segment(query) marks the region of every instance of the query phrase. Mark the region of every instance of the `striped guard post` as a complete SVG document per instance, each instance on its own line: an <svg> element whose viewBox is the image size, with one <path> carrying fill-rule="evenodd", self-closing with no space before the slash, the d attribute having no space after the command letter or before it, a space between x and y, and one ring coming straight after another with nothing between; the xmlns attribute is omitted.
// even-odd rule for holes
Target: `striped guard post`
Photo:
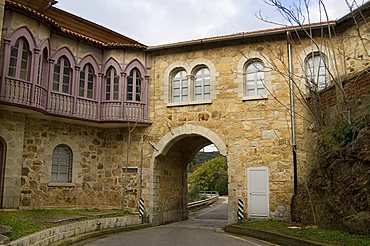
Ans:
<svg viewBox="0 0 370 246"><path fill-rule="evenodd" d="M243 221L244 217L244 203L243 199L239 198L238 201L238 209L237 213L238 221L241 222Z"/></svg>
<svg viewBox="0 0 370 246"><path fill-rule="evenodd" d="M144 215L144 211L145 213L144 206L144 199L142 198L140 198L139 203L139 211L140 217L142 217L143 219Z"/></svg>

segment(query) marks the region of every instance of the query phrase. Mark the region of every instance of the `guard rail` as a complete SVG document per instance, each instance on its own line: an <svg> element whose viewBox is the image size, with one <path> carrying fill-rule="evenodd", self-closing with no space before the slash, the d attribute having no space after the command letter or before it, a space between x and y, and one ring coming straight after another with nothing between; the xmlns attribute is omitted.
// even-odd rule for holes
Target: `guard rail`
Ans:
<svg viewBox="0 0 370 246"><path fill-rule="evenodd" d="M189 203L188 204L188 209L192 209L200 207L207 206L213 203L218 199L219 195L217 191L201 191L200 194L203 194L207 196L209 198Z"/></svg>

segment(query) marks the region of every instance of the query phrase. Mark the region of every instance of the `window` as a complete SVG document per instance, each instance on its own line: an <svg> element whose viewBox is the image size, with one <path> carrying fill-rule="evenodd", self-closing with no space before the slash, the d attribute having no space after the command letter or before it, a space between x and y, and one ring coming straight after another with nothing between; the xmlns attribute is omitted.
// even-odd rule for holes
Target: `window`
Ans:
<svg viewBox="0 0 370 246"><path fill-rule="evenodd" d="M110 67L107 72L105 82L106 80L105 91L105 100L119 100L119 77L115 68L114 67Z"/></svg>
<svg viewBox="0 0 370 246"><path fill-rule="evenodd" d="M141 85L142 87L141 79L141 75L138 69L135 68L131 70L129 75L127 78L127 83L126 100L131 101L141 101Z"/></svg>
<svg viewBox="0 0 370 246"><path fill-rule="evenodd" d="M58 60L54 67L53 84L53 91L62 92L62 93L71 94L71 77L72 79L71 72L71 67L70 63L67 58L68 57L62 56L58 59Z"/></svg>
<svg viewBox="0 0 370 246"><path fill-rule="evenodd" d="M47 49L45 48L42 53L39 57L38 65L37 76L37 85L39 85L43 86L46 84L45 81L46 76L47 58L48 56Z"/></svg>
<svg viewBox="0 0 370 246"><path fill-rule="evenodd" d="M327 86L327 80L328 76L327 75L326 60L324 56L319 53L311 53L311 54L307 56L306 63L306 74L308 82L308 85L312 88L316 88L319 90L325 89Z"/></svg>
<svg viewBox="0 0 370 246"><path fill-rule="evenodd" d="M72 152L70 148L66 145L59 145L54 149L52 159L52 167L51 178L52 182L65 182L67 183L72 181Z"/></svg>
<svg viewBox="0 0 370 246"><path fill-rule="evenodd" d="M210 99L210 73L208 68L205 67L198 69L195 75L194 82L194 100L197 101L206 100Z"/></svg>
<svg viewBox="0 0 370 246"><path fill-rule="evenodd" d="M254 61L252 61L247 65L246 70L246 97L252 97L265 96L264 75L264 66L262 62L258 60Z"/></svg>
<svg viewBox="0 0 370 246"><path fill-rule="evenodd" d="M31 57L28 44L27 43L24 38L19 38L11 48L8 75L11 77L18 78L24 80L29 80L29 74Z"/></svg>
<svg viewBox="0 0 370 246"><path fill-rule="evenodd" d="M94 70L91 64L89 63L87 64L86 64L80 72L79 89L79 96L91 99L93 99L94 95Z"/></svg>
<svg viewBox="0 0 370 246"><path fill-rule="evenodd" d="M188 101L188 83L187 76L185 70L182 70L175 73L172 79L172 102L184 102Z"/></svg>

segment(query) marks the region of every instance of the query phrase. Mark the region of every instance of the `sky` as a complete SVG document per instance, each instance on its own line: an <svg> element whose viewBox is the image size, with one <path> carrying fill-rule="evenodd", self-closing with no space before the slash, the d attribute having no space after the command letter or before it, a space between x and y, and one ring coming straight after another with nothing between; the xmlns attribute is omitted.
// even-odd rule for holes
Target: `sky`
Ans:
<svg viewBox="0 0 370 246"><path fill-rule="evenodd" d="M277 10L264 2L264 0L104 0L61 0L54 6L59 8L122 34L146 45L156 45L236 33L245 32L276 27L279 27L261 20L256 17L260 11L264 17L273 22L284 23L284 20ZM348 8L344 0L323 0L329 16L329 19L334 20L339 18L349 12ZM310 10L311 22L315 22L320 20L320 16L317 5L317 0L306 0L310 2ZM277 0L288 6L299 3L299 0ZM365 0L357 0L361 3ZM347 0L351 2L354 0Z"/></svg>

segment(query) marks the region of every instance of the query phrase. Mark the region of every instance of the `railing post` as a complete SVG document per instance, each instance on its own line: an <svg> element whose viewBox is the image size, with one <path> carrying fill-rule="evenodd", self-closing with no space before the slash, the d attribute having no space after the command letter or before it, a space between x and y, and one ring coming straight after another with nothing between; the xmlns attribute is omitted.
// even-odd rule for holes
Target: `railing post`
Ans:
<svg viewBox="0 0 370 246"><path fill-rule="evenodd" d="M144 87L144 111L143 116L144 120L147 120L148 118L148 96L149 80L149 76L144 76L145 80Z"/></svg>
<svg viewBox="0 0 370 246"><path fill-rule="evenodd" d="M101 119L101 111L102 103L104 96L102 88L103 88L103 73L98 73L98 81L96 91L96 98L98 102L97 113L96 119L100 121Z"/></svg>
<svg viewBox="0 0 370 246"><path fill-rule="evenodd" d="M80 67L76 65L75 68L75 75L72 79L72 91L71 93L73 97L73 104L72 111L72 115L76 115L77 113L77 96L79 92L79 75Z"/></svg>
<svg viewBox="0 0 370 246"><path fill-rule="evenodd" d="M121 99L120 97L121 105L121 114L120 118L122 119L126 119L125 108L126 94L126 74L125 72L121 72Z"/></svg>
<svg viewBox="0 0 370 246"><path fill-rule="evenodd" d="M50 111L51 105L50 105L51 103L49 99L50 98L53 84L53 65L55 61L54 59L49 59L49 75L48 80L47 80L49 84L47 86L46 106L46 110L49 111Z"/></svg>
<svg viewBox="0 0 370 246"><path fill-rule="evenodd" d="M39 58L40 54L40 49L36 48L34 48L34 58L31 62L31 70L30 77L31 87L30 96L30 100L29 104L32 106L36 106L35 103L35 98L34 98L36 93L35 92L35 84L38 82L37 79L38 72L37 74L39 64L37 62ZM36 63L37 65L37 66L35 65Z"/></svg>

